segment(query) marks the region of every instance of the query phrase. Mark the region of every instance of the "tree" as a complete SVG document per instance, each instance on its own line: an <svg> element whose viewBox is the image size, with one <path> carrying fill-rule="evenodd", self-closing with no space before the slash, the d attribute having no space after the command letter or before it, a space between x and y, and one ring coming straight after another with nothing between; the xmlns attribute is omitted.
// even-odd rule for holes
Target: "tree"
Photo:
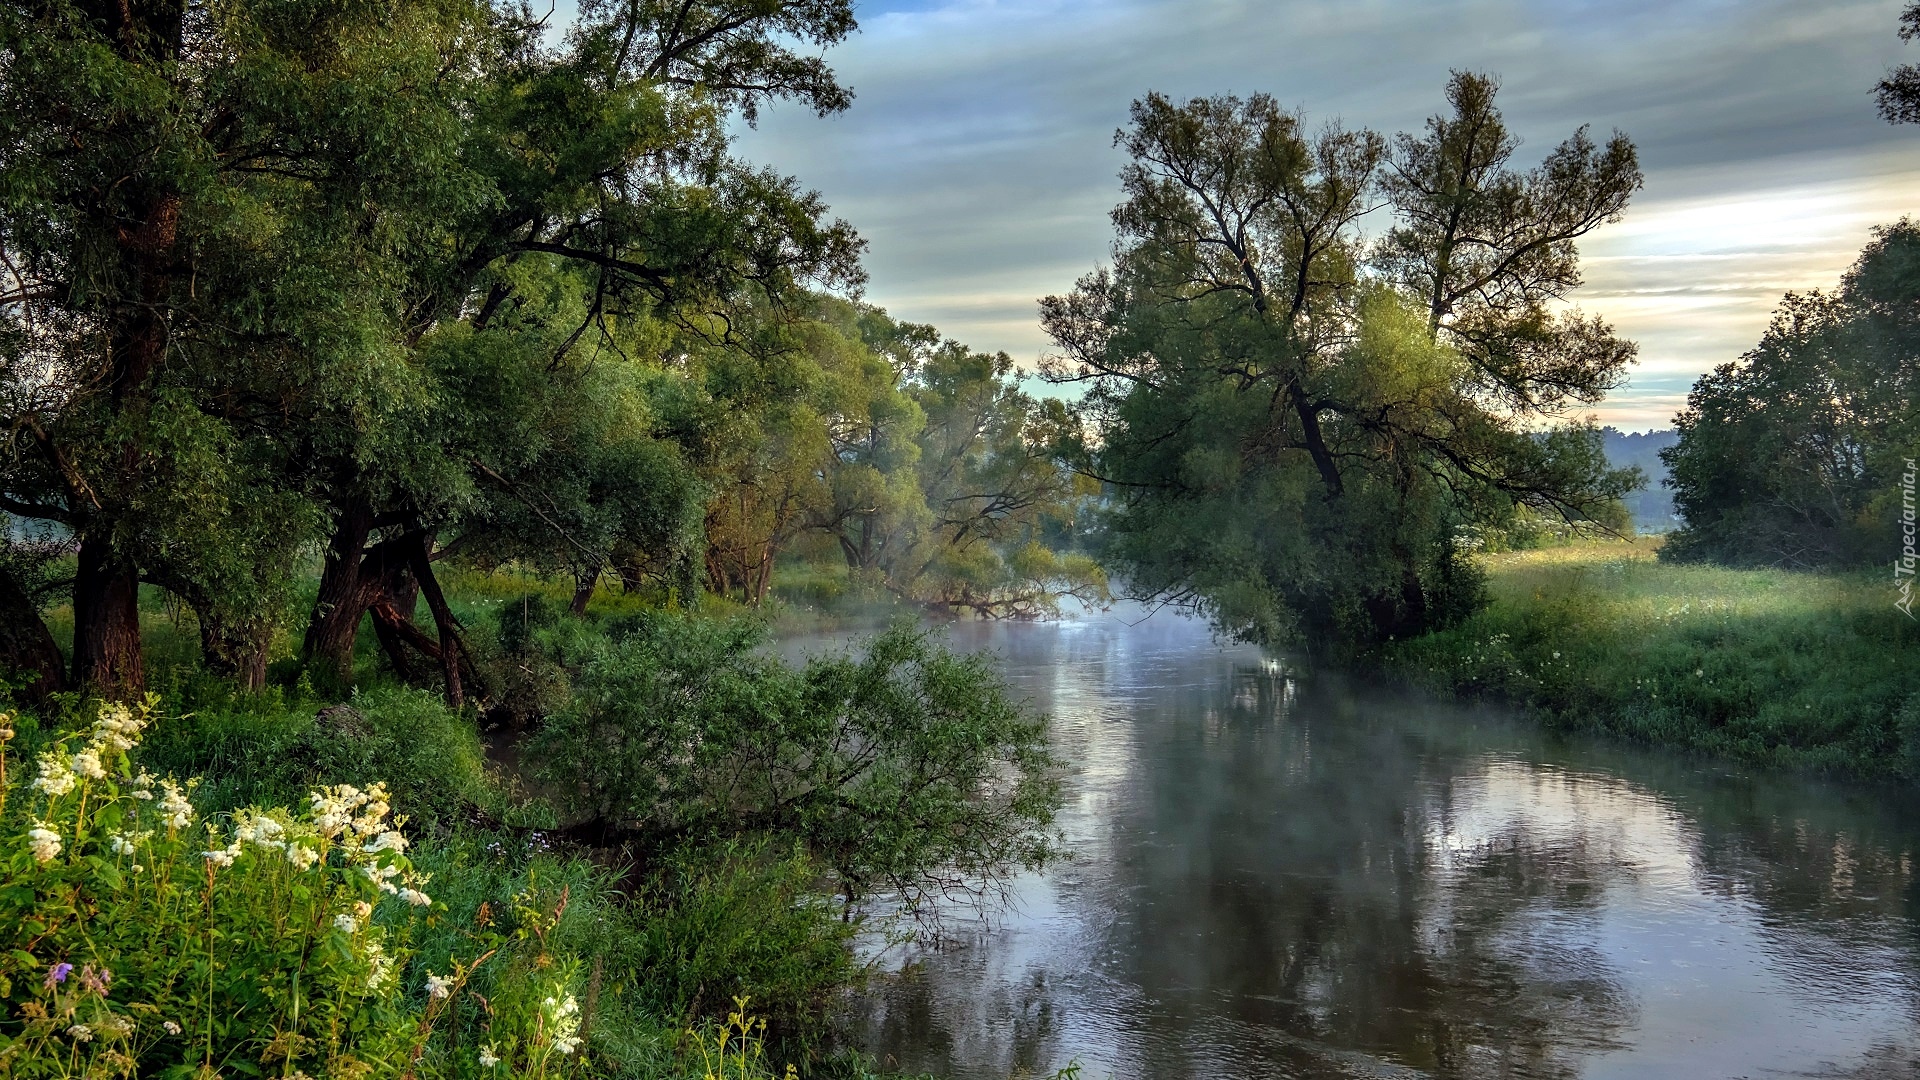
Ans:
<svg viewBox="0 0 1920 1080"><path fill-rule="evenodd" d="M1662 549L1662 558L1810 569L1875 562L1890 549L1892 481L1917 432L1912 404L1920 375L1920 319L1913 310L1920 293L1920 227L1906 220L1880 229L1834 293L1787 294L1755 349L1699 378L1677 423L1680 441L1661 455L1668 465L1675 504L1686 523Z"/></svg>
<svg viewBox="0 0 1920 1080"><path fill-rule="evenodd" d="M1632 152L1622 139L1602 156L1577 137L1528 180L1503 171L1509 146L1487 101L1490 81L1455 76L1456 117L1430 122L1428 140L1400 139L1397 158L1378 134L1328 126L1315 131L1264 95L1174 102L1156 94L1134 103L1131 126L1115 136L1132 161L1123 169L1114 268L1084 277L1074 294L1042 300L1042 320L1057 348L1046 369L1050 379L1088 383L1080 413L1090 427L1083 467L1106 483L1115 501L1109 555L1138 594L1195 605L1242 638L1336 646L1419 632L1457 616L1477 602L1473 575L1452 543L1458 528L1529 506L1582 520L1609 514L1637 475L1607 469L1595 431L1577 426L1533 431L1566 403L1594 400L1631 350L1565 346L1594 337L1594 325L1542 322L1551 299L1574 282L1572 236L1616 212ZM1370 265L1359 223L1383 189L1397 202L1398 226ZM1543 190L1583 208L1542 209ZM1445 200L1471 228L1446 226Z"/></svg>
<svg viewBox="0 0 1920 1080"><path fill-rule="evenodd" d="M987 616L1031 617L1054 613L1059 597L1072 595L1084 603L1103 604L1110 600L1105 575L1085 553L1055 553L1040 538L1046 524L1072 516L1076 497L1087 493L1090 482L1064 467L1057 453L1069 424L1062 402L1038 400L1021 390L1011 358L1006 353L982 354L948 340L918 364L907 390L927 419L918 437L916 480L928 513L898 545L887 571L892 587L941 609Z"/></svg>
<svg viewBox="0 0 1920 1080"><path fill-rule="evenodd" d="M285 420L315 396L359 404L384 367L385 257L404 220L445 211L475 196L447 138L452 102L466 86L459 63L494 24L483 4L235 3L202 8L178 2L54 2L0 10L0 242L7 279L0 302L0 403L9 440L0 467L0 509L60 527L77 538L72 682L114 696L135 696L142 686L137 594L143 577L177 590L196 605L213 660L257 674L261 634L312 509L298 486L274 482L286 461Z"/></svg>
<svg viewBox="0 0 1920 1080"><path fill-rule="evenodd" d="M478 335L468 323L454 323L422 344L422 358L449 401L467 407L443 413L443 443L463 449L468 470L478 482L452 524L454 536L442 551L491 567L510 562L571 578L575 587L572 612L582 615L603 573L638 552L669 563L690 557L696 545L704 489L676 442L658 436L653 390L659 370L633 358L657 343L658 326L622 327L620 348L555 358L560 343L576 327L587 297L576 279L543 255L537 260L561 282L549 294L559 301L557 311L529 296L494 321L490 334ZM410 620L411 611L380 602L371 613L392 641L416 640L398 620ZM406 669L404 654L388 648L396 668Z"/></svg>
<svg viewBox="0 0 1920 1080"><path fill-rule="evenodd" d="M845 1L588 4L556 52L539 47L538 27L516 26L503 36L487 66L463 128L463 161L484 177L495 196L438 221L431 241L409 251L401 287L405 347L417 352L450 335L477 355L512 348L530 349L524 370L572 380L571 367L621 350L642 325L672 326L682 337L740 345L742 324L774 314L801 283L857 286L859 241L844 223L823 221L824 205L789 179L729 156L724 126L731 110L751 117L759 105L796 98L824 113L844 108L850 97L818 59L793 51L833 43L853 29ZM485 465L459 433L482 434L511 424L512 401L446 401L467 420L346 442L312 458L333 525L318 597L302 651L312 666L342 679L351 676L353 635L368 610L395 614L385 619L396 636L415 641L410 624L414 588L425 595L438 630L436 650L451 701L461 699L458 626L431 580L441 532L456 527L470 505L527 495L543 485L535 478L516 481ZM540 334L515 325L514 312L528 305L557 320L543 264L571 268L562 280L576 282L571 325L551 323ZM595 550L596 559L574 565L583 582L597 558L601 545L554 529L544 531L559 546Z"/></svg>
<svg viewBox="0 0 1920 1080"><path fill-rule="evenodd" d="M1892 68L1874 90L1880 113L1887 122L1896 124L1920 122L1920 65L1907 64ZM1901 13L1899 35L1903 41L1910 41L1920 34L1920 3L1910 3Z"/></svg>
<svg viewBox="0 0 1920 1080"><path fill-rule="evenodd" d="M1376 265L1426 306L1431 331L1451 344L1474 366L1478 392L1500 406L1535 412L1599 400L1616 382L1636 351L1599 320L1553 310L1581 283L1575 240L1617 219L1642 181L1633 144L1617 132L1603 149L1592 142L1584 127L1549 153L1541 164L1523 175L1508 168L1519 141L1508 132L1494 101L1499 84L1485 75L1455 71L1445 92L1453 114L1429 118L1424 136L1398 135L1381 185L1398 218L1375 254Z"/></svg>
<svg viewBox="0 0 1920 1080"><path fill-rule="evenodd" d="M1059 403L1042 404L1020 390L1010 357L976 353L923 325L895 322L883 310L816 295L801 322L781 328L778 346L749 369L779 377L766 383L739 378L741 365L729 349L695 349L712 404L723 401L701 442L709 447L708 587L759 604L771 588L775 564L784 553L843 561L849 577L919 605L994 616L1044 614L1067 592L1098 602L1106 597L1103 575L1085 556L1059 556L1037 540L1047 521L1069 515L1072 500L1086 489L1052 452L1067 419Z"/></svg>

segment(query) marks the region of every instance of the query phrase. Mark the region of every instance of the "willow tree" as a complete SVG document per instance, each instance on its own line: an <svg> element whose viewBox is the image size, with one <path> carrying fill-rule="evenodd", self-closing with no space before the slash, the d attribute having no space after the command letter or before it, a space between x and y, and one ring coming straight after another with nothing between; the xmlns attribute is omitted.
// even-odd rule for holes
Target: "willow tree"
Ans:
<svg viewBox="0 0 1920 1080"><path fill-rule="evenodd" d="M923 325L897 322L875 308L820 296L793 337L786 392L760 395L752 406L731 411L727 436L711 459L712 492L707 523L710 587L757 602L771 585L774 562L784 552L817 540L816 555L841 558L851 578L916 604L994 616L1030 616L1047 612L1067 592L1095 602L1106 598L1104 579L1089 558L1052 552L1040 539L1049 524L1070 517L1087 484L1063 466L1054 452L1067 417L1059 402L1041 402L1021 390L1011 357L975 352Z"/></svg>
<svg viewBox="0 0 1920 1080"><path fill-rule="evenodd" d="M1629 142L1618 136L1602 150L1578 134L1526 175L1506 168L1513 147L1492 107L1490 81L1458 74L1448 90L1455 112L1394 143L1370 131L1311 126L1264 95L1174 101L1156 94L1137 102L1116 143L1126 152L1113 267L1082 278L1075 292L1042 301L1042 320L1057 347L1045 370L1052 379L1087 383L1081 414L1091 430L1083 468L1107 483L1115 504L1109 556L1136 593L1197 605L1226 629L1249 639L1343 645L1417 632L1455 617L1478 602L1474 574L1452 541L1461 526L1529 506L1579 518L1611 516L1637 476L1606 469L1595 432L1575 425L1541 427L1566 408L1598 400L1633 353L1599 322L1560 314L1555 305L1577 282L1575 238L1617 214L1639 179ZM1397 217L1383 244L1369 245L1360 223L1383 200Z"/></svg>
<svg viewBox="0 0 1920 1080"><path fill-rule="evenodd" d="M354 410L391 360L389 255L411 221L451 212L483 196L458 164L457 101L494 18L482 3L45 2L0 8L0 242L7 279L0 301L0 420L7 434L0 463L0 510L64 530L77 544L71 681L114 696L142 689L137 590L152 579L188 598L199 612L210 659L257 681L262 672L261 628L284 597L292 554L319 522L314 503L287 476L287 425L323 396Z"/></svg>
<svg viewBox="0 0 1920 1080"><path fill-rule="evenodd" d="M774 101L797 100L824 114L846 107L850 97L810 49L840 41L854 26L845 0L711 0L685 3L586 3L559 48L546 48L538 28L502 21L459 128L462 166L485 180L490 196L437 219L400 262L402 345L447 422L397 426L398 435L340 424L324 425L310 457L332 526L320 586L302 649L312 667L343 679L352 674L354 633L369 609L397 614L389 630L410 640L414 590L427 600L436 627L434 654L450 700L461 700L459 628L433 577L442 542L483 504L519 499L525 516L542 520L551 546L596 556L573 565L583 581L611 546L579 531L604 532L603 514L554 514L540 504L559 487L589 495L594 465L549 459L556 485L525 472L516 479L488 460L491 432L514 426L523 399L494 395L485 381L443 377L465 361L493 364L509 351L517 371L593 393L585 371L597 362L659 367L663 360L625 352L645 324L664 324L685 337L729 347L739 344L736 324L807 284L838 287L858 282L858 240L844 223L826 220L821 200L780 174L742 162L730 153L725 125ZM604 464L618 458L602 441L577 444ZM570 282L574 294L557 303L550 290ZM635 528L626 540L676 530Z"/></svg>

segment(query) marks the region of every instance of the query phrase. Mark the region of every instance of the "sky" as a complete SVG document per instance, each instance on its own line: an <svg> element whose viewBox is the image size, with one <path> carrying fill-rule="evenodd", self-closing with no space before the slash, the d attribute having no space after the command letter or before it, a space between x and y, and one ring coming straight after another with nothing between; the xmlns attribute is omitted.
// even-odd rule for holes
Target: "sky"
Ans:
<svg viewBox="0 0 1920 1080"><path fill-rule="evenodd" d="M1833 286L1878 224L1920 210L1920 127L1890 127L1876 115L1870 89L1890 64L1920 61L1920 42L1904 45L1895 34L1903 0L1202 0L920 0L861 3L861 32L826 55L857 96L850 111L824 120L798 107L777 107L738 135L738 152L813 187L869 241L867 300L908 321L925 322L979 350L1004 350L1029 369L1048 346L1037 320L1037 298L1064 290L1108 257L1121 156L1111 145L1131 101L1152 89L1177 97L1264 91L1313 118L1390 131L1416 130L1439 109L1450 68L1497 74L1509 128L1524 140L1515 164L1527 168L1581 125L1626 132L1637 143L1647 183L1623 219L1582 241L1586 285L1574 299L1641 345L1630 383L1594 410L1601 420L1633 431L1667 426L1696 376L1752 347L1783 292Z"/></svg>

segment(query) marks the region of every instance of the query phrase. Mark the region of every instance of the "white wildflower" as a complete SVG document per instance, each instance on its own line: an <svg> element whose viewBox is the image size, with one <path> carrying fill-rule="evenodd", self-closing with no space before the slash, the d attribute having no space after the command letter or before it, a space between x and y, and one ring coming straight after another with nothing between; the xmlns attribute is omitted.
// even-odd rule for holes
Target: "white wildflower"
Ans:
<svg viewBox="0 0 1920 1080"><path fill-rule="evenodd" d="M110 839L110 847L115 855L132 855L135 850L135 843L127 833L115 833Z"/></svg>
<svg viewBox="0 0 1920 1080"><path fill-rule="evenodd" d="M338 835L352 823L352 811L366 801L364 794L352 785L342 784L312 792L309 797L311 818L315 826L323 836L333 837Z"/></svg>
<svg viewBox="0 0 1920 1080"><path fill-rule="evenodd" d="M366 947L370 968L367 984L370 991L379 991L395 974L389 959L378 942L369 942Z"/></svg>
<svg viewBox="0 0 1920 1080"><path fill-rule="evenodd" d="M92 1027L84 1023L76 1023L66 1029L66 1033L77 1042L90 1042L93 1037Z"/></svg>
<svg viewBox="0 0 1920 1080"><path fill-rule="evenodd" d="M547 997L542 1006L553 1032L552 1047L563 1055L570 1055L579 1048L581 1041L577 1034L580 1024L578 1003L572 994L568 994L562 999L556 995Z"/></svg>
<svg viewBox="0 0 1920 1080"><path fill-rule="evenodd" d="M277 821L268 816L247 816L236 829L235 844L248 843L267 848L278 849L285 847L285 842L279 839L285 832L285 828Z"/></svg>
<svg viewBox="0 0 1920 1080"><path fill-rule="evenodd" d="M495 1053L493 1044L487 1044L479 1050L478 1063L485 1068L490 1068L498 1065L500 1060Z"/></svg>
<svg viewBox="0 0 1920 1080"><path fill-rule="evenodd" d="M354 916L342 913L333 919L333 926L346 934L351 935L357 932L359 928L359 922Z"/></svg>
<svg viewBox="0 0 1920 1080"><path fill-rule="evenodd" d="M193 808L179 787L170 780L162 780L161 784L163 793L157 807L165 824L171 829L181 829L191 824L193 817Z"/></svg>
<svg viewBox="0 0 1920 1080"><path fill-rule="evenodd" d="M363 851L370 854L385 851L403 852L408 843L399 831L390 830L381 833L371 842L364 846Z"/></svg>
<svg viewBox="0 0 1920 1080"><path fill-rule="evenodd" d="M420 907L429 906L432 902L431 898L423 892L410 888L402 888L398 894L399 899L413 906Z"/></svg>
<svg viewBox="0 0 1920 1080"><path fill-rule="evenodd" d="M37 821L27 834L30 848L36 861L43 864L49 862L60 854L62 846L59 834L48 827L48 823Z"/></svg>
<svg viewBox="0 0 1920 1080"><path fill-rule="evenodd" d="M173 1021L169 1020L163 1022L162 1026L166 1033L170 1035L180 1035L182 1031L181 1025Z"/></svg>
<svg viewBox="0 0 1920 1080"><path fill-rule="evenodd" d="M117 1014L109 1014L97 1024L98 1030L110 1038L123 1038L132 1033L133 1025L124 1017Z"/></svg>
<svg viewBox="0 0 1920 1080"><path fill-rule="evenodd" d="M132 781L133 790L128 793L133 797L145 801L151 801L154 797L152 790L155 781L151 774L143 769Z"/></svg>
<svg viewBox="0 0 1920 1080"><path fill-rule="evenodd" d="M402 870L397 866L388 865L386 866L373 865L363 867L362 871L366 877L383 891L391 895L397 893L398 887L391 883L389 879L399 875Z"/></svg>
<svg viewBox="0 0 1920 1080"><path fill-rule="evenodd" d="M73 790L75 783L74 775L65 762L51 753L41 755L39 762L39 774L32 786L44 792L50 797L59 797Z"/></svg>
<svg viewBox="0 0 1920 1080"><path fill-rule="evenodd" d="M76 754L73 758L71 764L72 771L81 778L90 779L104 779L107 775L96 750L89 749Z"/></svg>
<svg viewBox="0 0 1920 1080"><path fill-rule="evenodd" d="M136 737L146 722L134 715L124 703L110 703L102 706L97 720L93 727L91 736L94 747L122 751L130 750L137 742Z"/></svg>
<svg viewBox="0 0 1920 1080"><path fill-rule="evenodd" d="M285 848L286 857L296 870L306 870L319 860L319 853L312 848L296 842L289 842Z"/></svg>
<svg viewBox="0 0 1920 1080"><path fill-rule="evenodd" d="M236 843L224 849L204 851L203 855L215 868L227 868L233 864L239 852L239 845Z"/></svg>
<svg viewBox="0 0 1920 1080"><path fill-rule="evenodd" d="M428 973L425 985L425 989L431 999L445 999L450 995L453 984L453 978Z"/></svg>

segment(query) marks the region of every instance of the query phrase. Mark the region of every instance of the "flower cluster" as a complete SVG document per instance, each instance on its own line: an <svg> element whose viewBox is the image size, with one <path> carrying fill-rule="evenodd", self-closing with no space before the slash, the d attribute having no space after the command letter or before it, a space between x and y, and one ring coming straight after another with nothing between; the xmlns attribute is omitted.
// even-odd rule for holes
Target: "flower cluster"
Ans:
<svg viewBox="0 0 1920 1080"><path fill-rule="evenodd" d="M38 760L38 775L32 786L52 798L58 798L74 790L79 782L106 779L109 775L107 765L114 763L125 764L125 754L137 744L139 734L149 722L155 702L149 697L137 713L122 702L103 704L82 748L69 755L63 747L43 753Z"/></svg>
<svg viewBox="0 0 1920 1080"><path fill-rule="evenodd" d="M43 864L50 862L62 852L62 842L59 834L51 828L48 822L36 821L27 834L30 851L37 862Z"/></svg>
<svg viewBox="0 0 1920 1080"><path fill-rule="evenodd" d="M543 1019L550 1030L550 1038L553 1049L564 1055L572 1055L580 1046L582 1041L579 1035L580 1021L578 1001L561 987L542 1002Z"/></svg>
<svg viewBox="0 0 1920 1080"><path fill-rule="evenodd" d="M154 711L151 699L138 709L102 705L97 722L38 756L31 813L15 815L0 842L22 857L0 860L0 989L18 1025L0 1056L0 1073L35 1080L64 1076L131 1077L182 1059L170 1043L185 1035L222 1060L268 1036L287 1066L281 1075L302 1076L299 1064L395 1058L416 1048L435 1015L413 1016L401 1003L400 986L412 954L408 913L434 904L405 853L409 846L383 785L322 787L295 809L247 809L204 823L191 802L195 784L133 771L129 757ZM195 999L180 998L153 966L184 940L213 954L207 980L194 983ZM301 1008L253 1012L258 986L280 980L297 965ZM228 1030L188 1031L191 1008L245 1016ZM443 1003L458 989L456 977L428 976L428 999ZM398 917L376 918L376 907L390 897ZM4 791L5 737L0 736L0 791ZM31 935L13 933L31 920L39 927ZM220 933L208 936L203 919L216 923ZM138 888L128 886L127 873L142 875ZM296 928L326 941L299 940Z"/></svg>

